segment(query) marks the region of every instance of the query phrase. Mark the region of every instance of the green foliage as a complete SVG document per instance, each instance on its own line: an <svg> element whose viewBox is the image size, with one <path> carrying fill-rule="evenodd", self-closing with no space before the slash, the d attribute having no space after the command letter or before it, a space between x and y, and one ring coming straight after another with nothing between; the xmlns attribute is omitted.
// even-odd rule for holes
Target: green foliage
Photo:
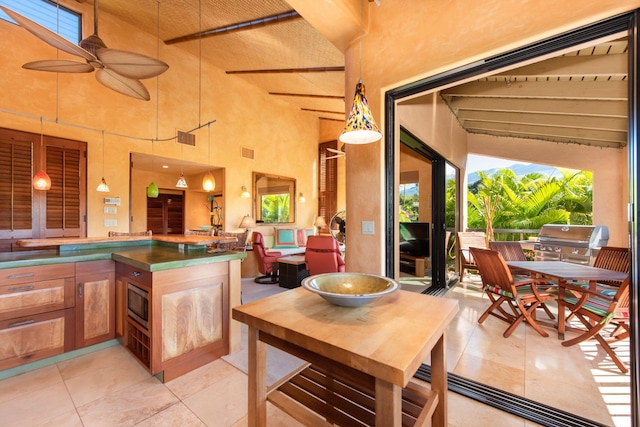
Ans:
<svg viewBox="0 0 640 427"><path fill-rule="evenodd" d="M592 224L592 176L591 172L562 170L562 177L546 177L538 173L526 175L519 179L510 169L502 169L490 176L482 172L478 172L479 180L469 185L468 193L468 227L474 229L487 229L489 234L494 229L537 229L546 224L578 224L587 225ZM452 199L455 192L455 183L447 182L447 204L456 202ZM448 223L451 219L447 217L447 227L453 226Z"/></svg>
<svg viewBox="0 0 640 427"><path fill-rule="evenodd" d="M261 204L262 208L262 218L266 223L273 222L290 222L290 196L287 192L283 194L269 195L262 196Z"/></svg>

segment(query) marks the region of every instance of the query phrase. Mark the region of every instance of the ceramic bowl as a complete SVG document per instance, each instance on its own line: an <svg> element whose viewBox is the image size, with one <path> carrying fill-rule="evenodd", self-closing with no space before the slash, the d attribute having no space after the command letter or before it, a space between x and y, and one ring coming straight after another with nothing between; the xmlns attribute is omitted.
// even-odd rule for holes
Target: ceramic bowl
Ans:
<svg viewBox="0 0 640 427"><path fill-rule="evenodd" d="M211 230L212 226L208 225L203 225L199 226L200 229L204 231L208 231Z"/></svg>
<svg viewBox="0 0 640 427"><path fill-rule="evenodd" d="M399 289L399 284L394 280L386 277L375 275L362 273L358 273L338 272L340 273L329 273L312 276L303 279L301 286L310 291L319 295L331 303L341 306L353 307L362 305L372 301L382 296L390 294Z"/></svg>

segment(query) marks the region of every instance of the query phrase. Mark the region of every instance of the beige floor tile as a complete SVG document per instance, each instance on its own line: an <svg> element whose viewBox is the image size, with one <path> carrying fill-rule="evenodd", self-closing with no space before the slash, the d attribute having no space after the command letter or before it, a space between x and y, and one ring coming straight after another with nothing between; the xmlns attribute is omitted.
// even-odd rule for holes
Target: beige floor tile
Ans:
<svg viewBox="0 0 640 427"><path fill-rule="evenodd" d="M31 393L57 385L63 385L63 380L56 365L52 365L2 380L0 383L0 405L9 400L18 399L23 397L30 400Z"/></svg>
<svg viewBox="0 0 640 427"><path fill-rule="evenodd" d="M0 424L13 427L31 427L35 425L44 424L55 425L52 421L65 414L69 413L75 409L71 398L65 387L64 382L56 382L46 387L33 387L28 394L22 394L15 398L3 401L0 405Z"/></svg>
<svg viewBox="0 0 640 427"><path fill-rule="evenodd" d="M490 385L515 394L524 395L524 385L525 373L523 368L518 369L494 361L486 358L474 356L465 353L460 359L453 373L463 377L473 379L484 384Z"/></svg>
<svg viewBox="0 0 640 427"><path fill-rule="evenodd" d="M163 410L141 422L135 425L137 427L206 427L206 425L192 412L181 402L179 402Z"/></svg>
<svg viewBox="0 0 640 427"><path fill-rule="evenodd" d="M226 377L235 373L239 370L220 358L186 374L164 384L177 396L182 400L216 383Z"/></svg>
<svg viewBox="0 0 640 427"><path fill-rule="evenodd" d="M104 397L135 384L146 380L151 377L150 373L146 370L135 360L130 356L125 353L125 357L118 357L109 361L118 363L112 365L109 363L97 364L91 372L83 369L75 375L65 381L70 394L77 408L93 401ZM113 355L109 354L104 357L108 359Z"/></svg>
<svg viewBox="0 0 640 427"><path fill-rule="evenodd" d="M236 372L223 378L214 384L194 394L183 400L184 404L192 411L208 426L215 426L222 427L231 426L247 415L248 394L247 375L237 370Z"/></svg>
<svg viewBox="0 0 640 427"><path fill-rule="evenodd" d="M287 414L275 406L268 402L267 405L267 419L269 426L278 427L302 427L303 425ZM248 422L247 415L240 420L232 425L232 427L249 427Z"/></svg>
<svg viewBox="0 0 640 427"><path fill-rule="evenodd" d="M128 351L122 346L118 345L114 345L98 351L90 353L61 362L58 365L61 374L65 381L75 377L93 373L101 369L119 369L122 363L130 364L132 359Z"/></svg>
<svg viewBox="0 0 640 427"><path fill-rule="evenodd" d="M67 412L59 415L48 420L41 420L41 422L32 426L35 427L83 427L83 425L79 415L75 409Z"/></svg>
<svg viewBox="0 0 640 427"><path fill-rule="evenodd" d="M162 411L178 402L177 398L161 383L154 376L144 381L136 383L126 388L117 391L100 399L79 407L78 410L84 425L93 427L132 426Z"/></svg>
<svg viewBox="0 0 640 427"><path fill-rule="evenodd" d="M475 401L459 395L449 392L448 397L448 423L449 427L469 427L473 426L482 427L486 426L497 427L524 427L525 423L523 419L491 407L486 405L480 405Z"/></svg>

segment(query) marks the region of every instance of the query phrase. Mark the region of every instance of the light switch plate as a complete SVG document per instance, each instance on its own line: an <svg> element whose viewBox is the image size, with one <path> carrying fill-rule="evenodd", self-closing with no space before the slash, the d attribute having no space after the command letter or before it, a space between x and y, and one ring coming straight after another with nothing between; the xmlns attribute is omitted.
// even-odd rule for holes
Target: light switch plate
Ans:
<svg viewBox="0 0 640 427"><path fill-rule="evenodd" d="M107 214L117 214L117 207L115 206L105 206L104 209L104 213Z"/></svg>
<svg viewBox="0 0 640 427"><path fill-rule="evenodd" d="M374 235L375 233L375 222L373 221L362 221L362 234L365 235Z"/></svg>
<svg viewBox="0 0 640 427"><path fill-rule="evenodd" d="M105 219L104 222L104 226L107 227L116 227L117 225L117 220L115 219Z"/></svg>

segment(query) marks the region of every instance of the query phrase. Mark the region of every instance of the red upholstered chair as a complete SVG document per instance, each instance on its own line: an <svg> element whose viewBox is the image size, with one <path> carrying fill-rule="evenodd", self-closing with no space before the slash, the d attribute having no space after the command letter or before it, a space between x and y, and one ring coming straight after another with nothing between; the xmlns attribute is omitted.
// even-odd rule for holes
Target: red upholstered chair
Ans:
<svg viewBox="0 0 640 427"><path fill-rule="evenodd" d="M277 259L282 256L281 252L267 252L264 243L264 238L262 234L258 232L253 232L252 239L253 250L258 262L258 270L263 275L254 279L255 283L268 284L278 283L278 278Z"/></svg>
<svg viewBox="0 0 640 427"><path fill-rule="evenodd" d="M345 265L338 242L330 236L308 236L305 257L306 266L310 275L315 275L324 273L341 272L345 272Z"/></svg>

